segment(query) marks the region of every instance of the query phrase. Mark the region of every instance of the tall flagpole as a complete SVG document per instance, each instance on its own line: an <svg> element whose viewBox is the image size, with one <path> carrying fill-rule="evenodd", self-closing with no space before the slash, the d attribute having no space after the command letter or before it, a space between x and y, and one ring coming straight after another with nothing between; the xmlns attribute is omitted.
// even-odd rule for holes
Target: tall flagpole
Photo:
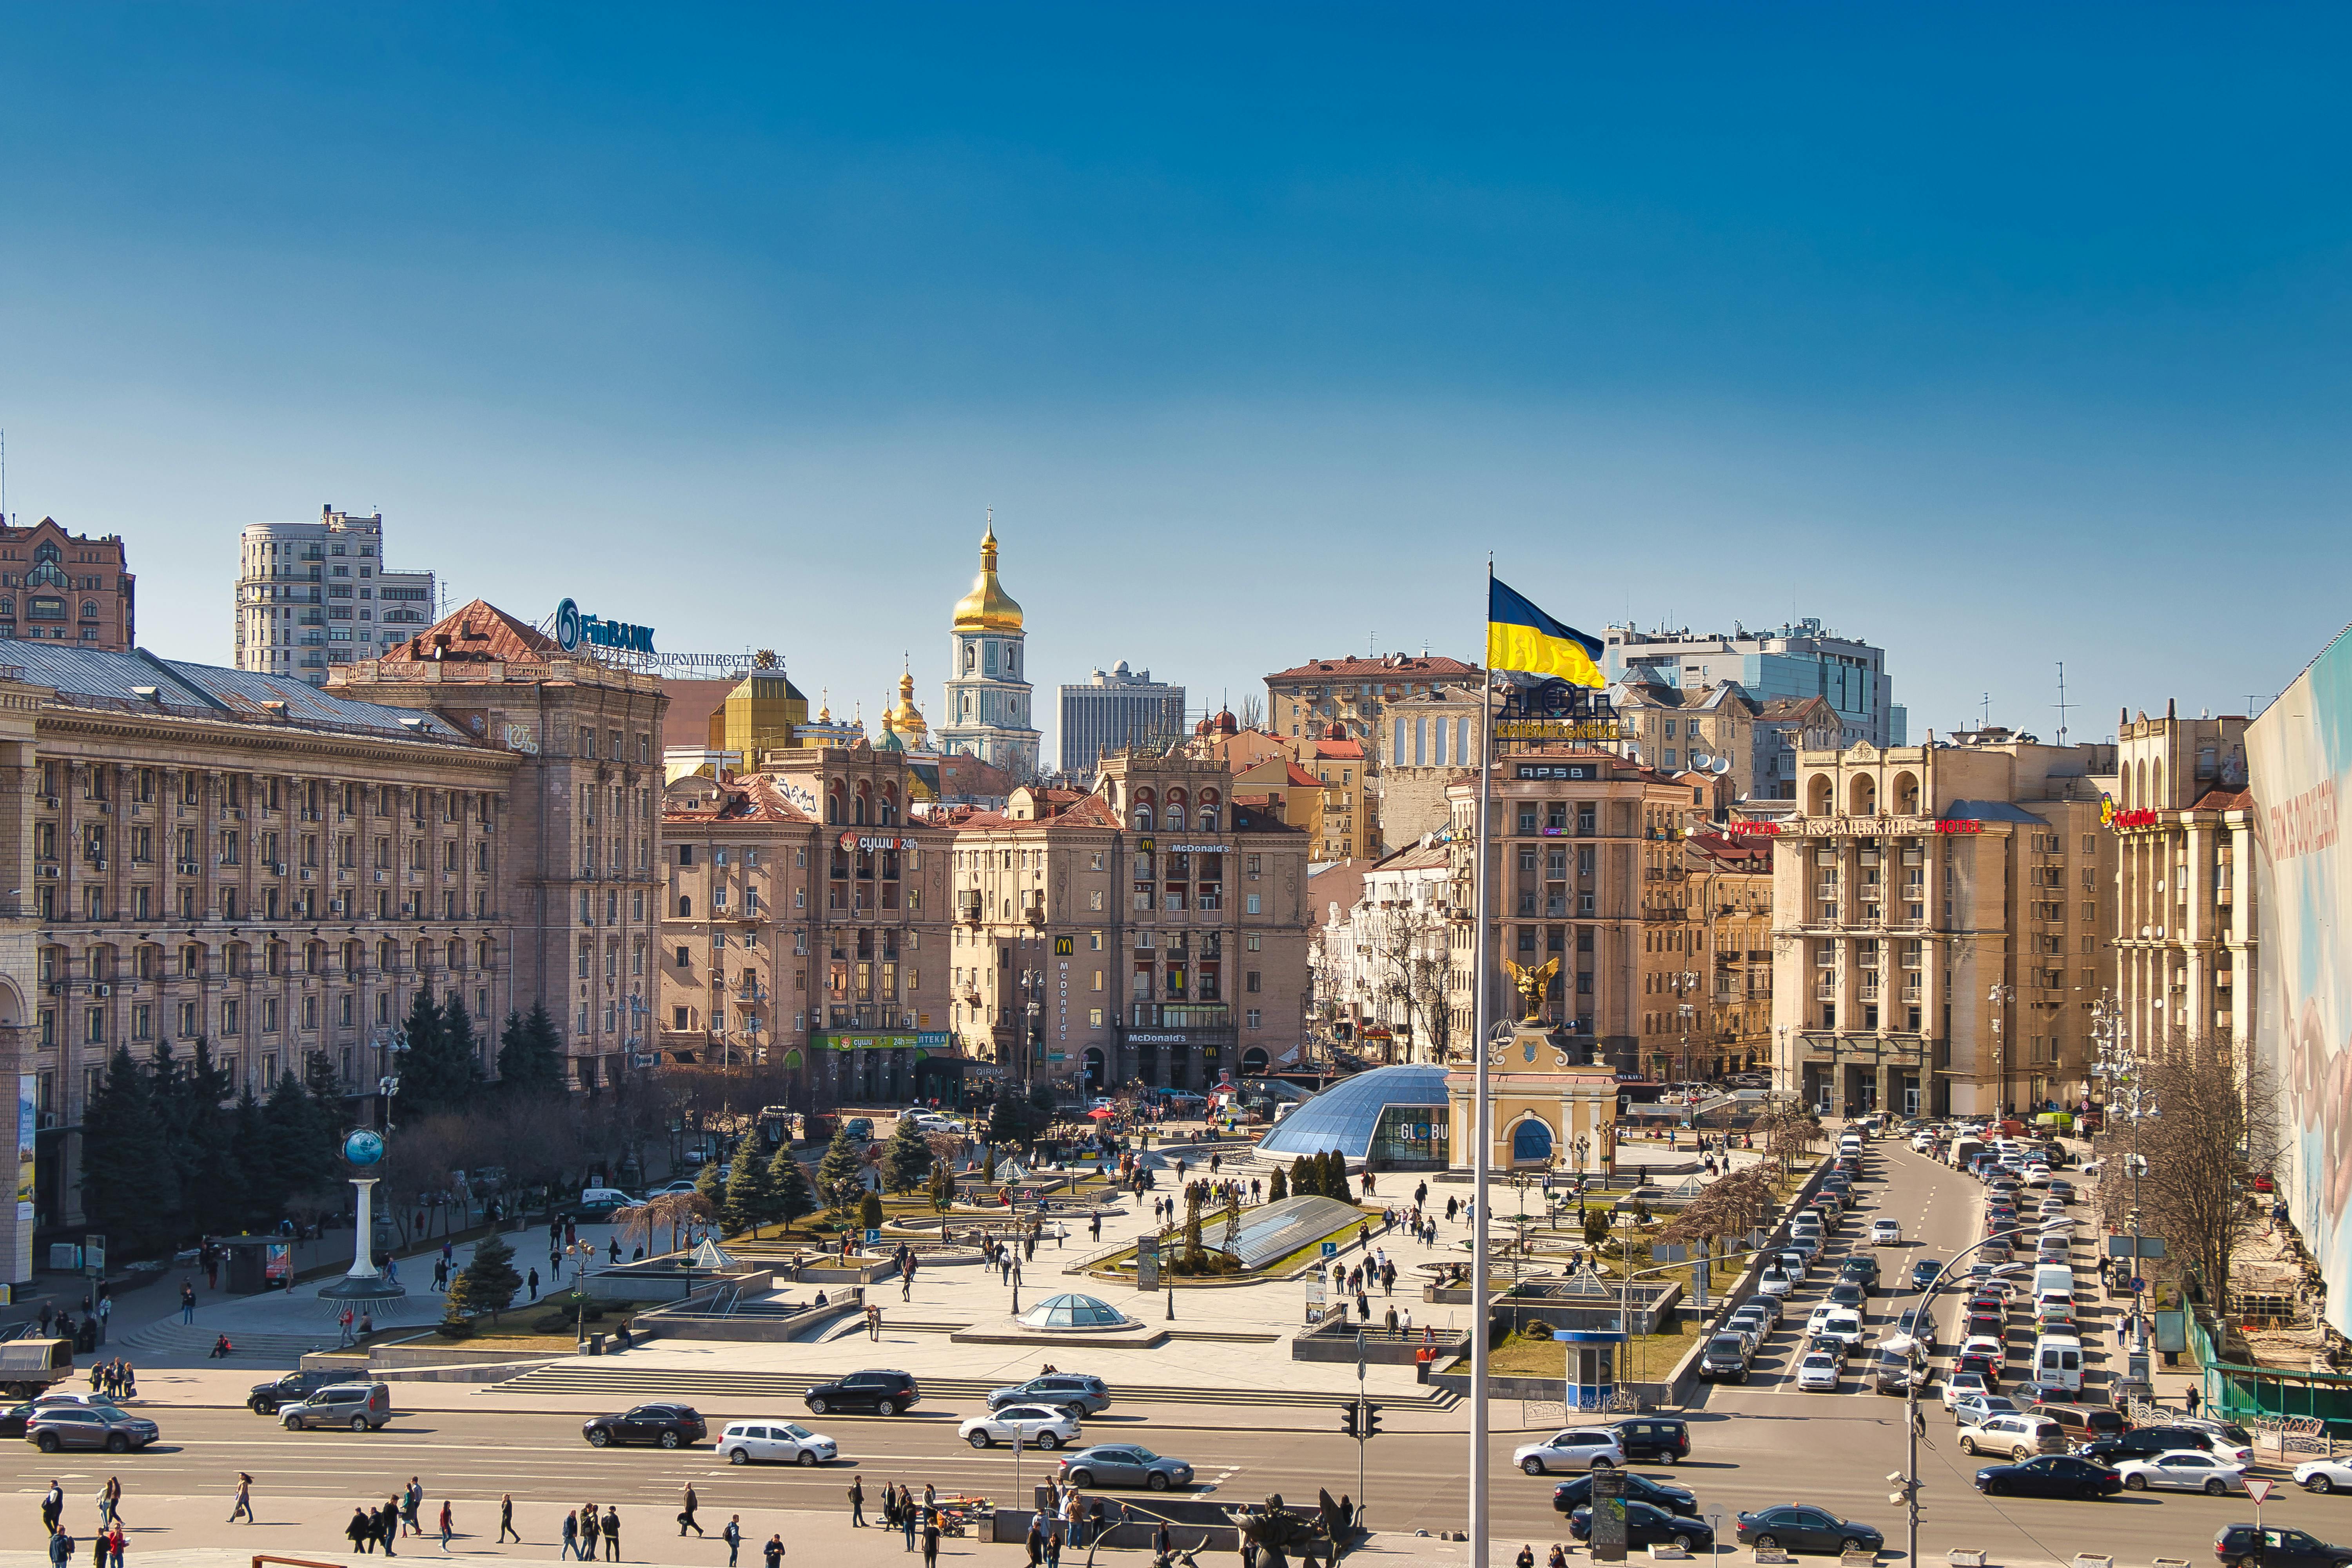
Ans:
<svg viewBox="0 0 2352 1568"><path fill-rule="evenodd" d="M1492 760L1495 743L1492 700L1494 671L1488 668L1482 681L1480 739L1481 783L1476 826L1475 890L1474 1114L1471 1363L1469 1568L1490 1568L1490 1461L1488 1388L1489 1326L1488 1196L1492 1145L1488 1058L1491 1026L1489 879ZM1491 621L1492 555L1488 563L1489 599L1482 614Z"/></svg>

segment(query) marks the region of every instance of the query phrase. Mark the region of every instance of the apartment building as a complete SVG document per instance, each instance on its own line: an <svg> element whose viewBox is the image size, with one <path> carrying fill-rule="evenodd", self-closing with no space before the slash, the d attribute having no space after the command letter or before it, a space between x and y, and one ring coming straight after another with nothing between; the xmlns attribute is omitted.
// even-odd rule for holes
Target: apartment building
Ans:
<svg viewBox="0 0 2352 1568"><path fill-rule="evenodd" d="M507 831L516 847L510 899L516 994L544 1001L565 1032L574 1081L593 1092L656 1064L650 947L658 936L662 771L656 748L666 700L658 678L561 651L551 637L494 606L477 599L377 658L333 668L327 689L332 695L429 715L505 761L513 779Z"/></svg>
<svg viewBox="0 0 2352 1568"><path fill-rule="evenodd" d="M120 535L92 536L71 534L49 517L30 527L0 527L0 638L73 642L79 646L124 653L135 646L135 576L128 571L124 542Z"/></svg>
<svg viewBox="0 0 2352 1568"><path fill-rule="evenodd" d="M2113 745L2052 746L2000 728L1907 746L1801 752L1799 814L1733 831L1775 837L1775 1087L1838 1115L1886 1108L1899 1114L1985 1114L2075 1103L2087 1088L2093 1006L2112 982L2116 848L2100 822L2103 793L2116 765Z"/></svg>
<svg viewBox="0 0 2352 1568"><path fill-rule="evenodd" d="M2244 716L2180 718L2169 701L2161 719L2119 712L2116 775L2108 826L2115 838L2116 995L2129 1038L2147 1047L2169 1037L2196 1037L2252 1041L2256 1001L2255 947L2258 922L2252 874L2256 814L2248 786Z"/></svg>
<svg viewBox="0 0 2352 1568"><path fill-rule="evenodd" d="M1735 682L1755 702L1820 697L1840 716L1839 744L1901 745L1906 740L1905 709L1894 702L1883 648L1829 631L1818 617L1806 617L1776 629L1753 632L1736 625L1733 634L1692 634L1687 627L1643 633L1630 625L1611 626L1604 634L1603 672L1612 683L1655 684L1694 689Z"/></svg>
<svg viewBox="0 0 2352 1568"><path fill-rule="evenodd" d="M1186 693L1183 686L1152 681L1150 669L1133 672L1123 659L1108 672L1096 667L1087 682L1058 687L1060 773L1075 780L1091 780L1096 764L1104 753L1150 743L1164 744L1183 735Z"/></svg>
<svg viewBox="0 0 2352 1568"><path fill-rule="evenodd" d="M1478 768L1487 706L1482 679L1475 674L1465 681L1437 683L1383 707L1379 732L1368 751L1381 763L1367 790L1367 801L1375 804L1380 842L1404 846L1448 826L1451 812L1445 791L1465 771ZM1370 840L1357 852L1370 850Z"/></svg>
<svg viewBox="0 0 2352 1568"><path fill-rule="evenodd" d="M668 785L664 810L665 879L659 963L660 1047L680 1064L779 1066L795 1075L804 1108L950 1095L961 1070L949 1026L950 829L908 810L923 789L913 763L862 743L772 752L752 773L684 777Z"/></svg>
<svg viewBox="0 0 2352 1568"><path fill-rule="evenodd" d="M1308 992L1307 889L1309 835L1234 801L1232 769L1213 758L1139 749L1101 758L1094 791L1017 788L1004 811L951 813L955 829L951 1023L966 1049L1023 1081L1046 1080L1094 1092L1129 1083L1195 1090L1299 1058Z"/></svg>
<svg viewBox="0 0 2352 1568"><path fill-rule="evenodd" d="M1482 978L1475 968L1475 923L1479 777L1471 773L1449 785L1454 889L1449 901L1459 923L1453 943L1454 1037L1472 1037L1477 987L1485 984L1501 1018L1516 1000L1502 963L1535 968L1559 961L1540 1014L1545 1020L1591 1042L1600 1057L1629 1073L1654 1069L1685 1050L1686 1024L1699 1026L1708 964L1683 839L1688 831L1706 825L1728 796L1723 781L1710 774L1665 774L1604 750L1559 745L1533 748L1497 758L1493 769L1492 835L1486 847L1490 969Z"/></svg>
<svg viewBox="0 0 2352 1568"><path fill-rule="evenodd" d="M181 1052L207 1038L230 1082L258 1092L322 1056L350 1094L368 1093L391 1066L394 1033L418 988L460 996L486 1031L484 1067L490 1067L496 1020L531 997L517 988L513 910L515 759L438 714L343 700L289 679L28 641L0 694L0 713L30 718L37 760L19 761L27 911L37 930L28 1065L38 1126L36 1205L43 1225L78 1218L79 1126L86 1101L116 1047Z"/></svg>
<svg viewBox="0 0 2352 1568"><path fill-rule="evenodd" d="M1685 771L1715 773L1727 778L1734 800L1751 795L1756 774L1752 731L1758 706L1737 684L1684 687L1645 682L1619 684L1611 693L1622 736L1619 749L1631 758L1670 773Z"/></svg>
<svg viewBox="0 0 2352 1568"><path fill-rule="evenodd" d="M235 618L236 668L292 677L317 687L325 685L331 670L358 660L379 658L436 619L436 585L433 573L387 567L382 513L350 513L329 505L316 522L267 522L249 525L242 531Z"/></svg>
<svg viewBox="0 0 2352 1568"><path fill-rule="evenodd" d="M1452 919L1453 855L1446 843L1412 845L1375 862L1352 862L1356 897L1334 918L1321 918L1315 961L1318 1010L1334 1025L1335 1037L1353 1040L1366 1056L1383 1062L1444 1064L1470 1045L1468 1035L1457 1035L1452 970L1456 922ZM1322 897L1328 872L1315 878L1314 897Z"/></svg>
<svg viewBox="0 0 2352 1568"><path fill-rule="evenodd" d="M1698 927L1699 991L1703 997L1694 1043L1678 1048L1676 1078L1719 1081L1730 1073L1769 1069L1772 1058L1772 840L1755 837L1731 837L1718 831L1698 830L1685 837L1689 908Z"/></svg>

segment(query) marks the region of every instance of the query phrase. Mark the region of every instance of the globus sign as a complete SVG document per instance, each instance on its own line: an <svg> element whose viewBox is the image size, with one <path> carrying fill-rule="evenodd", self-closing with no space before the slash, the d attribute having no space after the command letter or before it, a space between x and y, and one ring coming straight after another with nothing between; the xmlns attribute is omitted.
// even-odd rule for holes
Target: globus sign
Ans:
<svg viewBox="0 0 2352 1568"><path fill-rule="evenodd" d="M567 653L577 651L581 645L646 654L655 654L653 627L621 623L582 613L573 599L565 596L559 604L555 616L555 637L560 647Z"/></svg>

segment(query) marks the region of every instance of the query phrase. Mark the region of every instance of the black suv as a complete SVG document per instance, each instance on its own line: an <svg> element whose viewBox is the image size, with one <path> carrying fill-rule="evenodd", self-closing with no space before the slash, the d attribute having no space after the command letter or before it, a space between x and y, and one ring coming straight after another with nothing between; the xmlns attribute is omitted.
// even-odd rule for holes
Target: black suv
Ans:
<svg viewBox="0 0 2352 1568"><path fill-rule="evenodd" d="M1712 1337L1698 1362L1697 1373L1702 1381L1724 1380L1744 1384L1748 1380L1749 1356L1747 1338L1738 1332L1723 1332Z"/></svg>
<svg viewBox="0 0 2352 1568"><path fill-rule="evenodd" d="M863 1370L835 1381L814 1385L803 1396L810 1413L822 1415L831 1411L867 1409L887 1416L905 1411L919 1399L919 1389L910 1374L898 1370Z"/></svg>
<svg viewBox="0 0 2352 1568"><path fill-rule="evenodd" d="M302 1402L321 1388L350 1380L348 1373L316 1371L299 1371L272 1381L254 1385L246 1403L250 1410L262 1415L276 1415L281 1405Z"/></svg>
<svg viewBox="0 0 2352 1568"><path fill-rule="evenodd" d="M1629 1462L1663 1461L1673 1464L1688 1456L1692 1447L1687 1423L1676 1418L1643 1417L1617 1422L1612 1428Z"/></svg>
<svg viewBox="0 0 2352 1568"><path fill-rule="evenodd" d="M620 1415L595 1417L583 1424L583 1438L596 1447L627 1444L651 1444L673 1449L700 1442L708 1434L704 1419L692 1407L675 1404L651 1404L640 1405Z"/></svg>
<svg viewBox="0 0 2352 1568"><path fill-rule="evenodd" d="M2327 1543L2305 1532L2288 1529L2266 1528L2259 1531L2249 1523L2225 1525L2216 1535L2214 1548L2221 1568L2241 1568L2242 1564L2255 1563L2266 1568L2352 1568L2352 1550Z"/></svg>

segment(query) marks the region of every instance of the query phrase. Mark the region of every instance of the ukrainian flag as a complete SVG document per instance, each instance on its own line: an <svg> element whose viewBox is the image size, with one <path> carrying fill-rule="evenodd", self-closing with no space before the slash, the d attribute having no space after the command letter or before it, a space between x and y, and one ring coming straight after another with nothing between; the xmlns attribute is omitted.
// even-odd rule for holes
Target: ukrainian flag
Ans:
<svg viewBox="0 0 2352 1568"><path fill-rule="evenodd" d="M1491 577L1487 640L1488 668L1559 679L1570 684L1598 689L1607 685L1601 668L1602 643L1556 620L1517 592Z"/></svg>

